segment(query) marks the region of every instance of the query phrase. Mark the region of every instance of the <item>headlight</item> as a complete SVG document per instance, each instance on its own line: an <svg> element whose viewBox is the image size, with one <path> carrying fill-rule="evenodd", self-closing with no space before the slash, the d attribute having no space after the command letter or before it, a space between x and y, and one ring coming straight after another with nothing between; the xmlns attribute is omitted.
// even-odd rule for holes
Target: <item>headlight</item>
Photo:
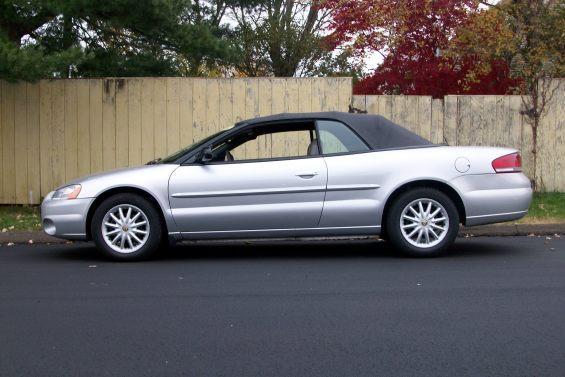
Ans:
<svg viewBox="0 0 565 377"><path fill-rule="evenodd" d="M81 190L81 185L77 184L73 185L70 185L59 189L55 191L52 197L53 200L74 199L78 196Z"/></svg>

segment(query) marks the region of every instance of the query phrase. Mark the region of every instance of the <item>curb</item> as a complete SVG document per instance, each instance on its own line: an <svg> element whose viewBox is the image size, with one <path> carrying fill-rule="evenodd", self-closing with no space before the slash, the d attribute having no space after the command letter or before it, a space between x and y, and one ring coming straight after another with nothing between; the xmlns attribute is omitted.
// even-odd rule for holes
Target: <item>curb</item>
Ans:
<svg viewBox="0 0 565 377"><path fill-rule="evenodd" d="M472 227L462 227L459 232L458 236L467 238L470 237L489 237L512 236L547 236L557 234L565 234L565 223L554 223L552 224L509 224L487 225ZM8 232L0 233L0 245L9 244L58 244L73 243L70 241L56 238L48 235L42 231L29 231L27 232ZM360 237L317 237L315 239L357 239ZM295 240L298 238L290 238L290 240Z"/></svg>
<svg viewBox="0 0 565 377"><path fill-rule="evenodd" d="M554 223L550 224L510 224L486 225L471 227L462 227L459 232L458 236L461 237L486 236L490 236L494 237L499 236L529 236L534 235L545 236L557 234L565 234L565 223Z"/></svg>

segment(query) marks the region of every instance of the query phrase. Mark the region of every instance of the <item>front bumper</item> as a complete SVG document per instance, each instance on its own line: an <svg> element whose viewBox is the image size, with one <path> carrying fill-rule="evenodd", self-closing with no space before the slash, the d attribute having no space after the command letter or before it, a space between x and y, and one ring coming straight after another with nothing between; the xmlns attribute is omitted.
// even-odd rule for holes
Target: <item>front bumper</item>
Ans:
<svg viewBox="0 0 565 377"><path fill-rule="evenodd" d="M50 235L55 237L72 240L87 240L86 223L88 210L95 198L80 198L68 200L51 200L52 192L42 201L41 210L42 225L45 232Z"/></svg>
<svg viewBox="0 0 565 377"><path fill-rule="evenodd" d="M468 175L453 179L452 183L460 193L465 207L466 215L466 220L465 225L470 226L502 222L514 220L521 218L527 214L532 197L533 192L529 179L521 173L502 173L498 174Z"/></svg>

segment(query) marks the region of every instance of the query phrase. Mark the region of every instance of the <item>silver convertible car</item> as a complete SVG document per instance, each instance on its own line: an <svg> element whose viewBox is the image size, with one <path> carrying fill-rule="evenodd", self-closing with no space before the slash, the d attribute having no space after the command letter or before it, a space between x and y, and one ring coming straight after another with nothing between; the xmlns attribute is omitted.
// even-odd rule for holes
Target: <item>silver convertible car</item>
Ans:
<svg viewBox="0 0 565 377"><path fill-rule="evenodd" d="M454 241L461 223L467 226L507 221L524 217L529 207L532 194L530 181L521 171L521 155L514 149L487 147L454 147L434 144L380 116L332 112L322 113L281 114L244 121L208 137L168 157L151 161L147 165L102 173L75 180L48 194L41 206L43 228L48 234L65 239L93 240L101 251L114 258L128 260L145 258L155 253L163 244L178 240L319 236L380 235L400 251L413 256L436 256L448 249Z"/></svg>

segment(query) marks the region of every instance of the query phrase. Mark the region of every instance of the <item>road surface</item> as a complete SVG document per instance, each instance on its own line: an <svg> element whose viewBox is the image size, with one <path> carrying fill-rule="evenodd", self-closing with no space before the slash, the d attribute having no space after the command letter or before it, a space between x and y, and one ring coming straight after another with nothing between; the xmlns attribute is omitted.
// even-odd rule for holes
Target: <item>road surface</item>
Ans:
<svg viewBox="0 0 565 377"><path fill-rule="evenodd" d="M90 244L0 246L0 376L175 376L565 376L565 236L561 237L516 237L459 239L448 257L432 259L410 259L398 257L382 242L372 241L243 243L191 245L173 248L158 260L138 263L117 263L104 260Z"/></svg>

